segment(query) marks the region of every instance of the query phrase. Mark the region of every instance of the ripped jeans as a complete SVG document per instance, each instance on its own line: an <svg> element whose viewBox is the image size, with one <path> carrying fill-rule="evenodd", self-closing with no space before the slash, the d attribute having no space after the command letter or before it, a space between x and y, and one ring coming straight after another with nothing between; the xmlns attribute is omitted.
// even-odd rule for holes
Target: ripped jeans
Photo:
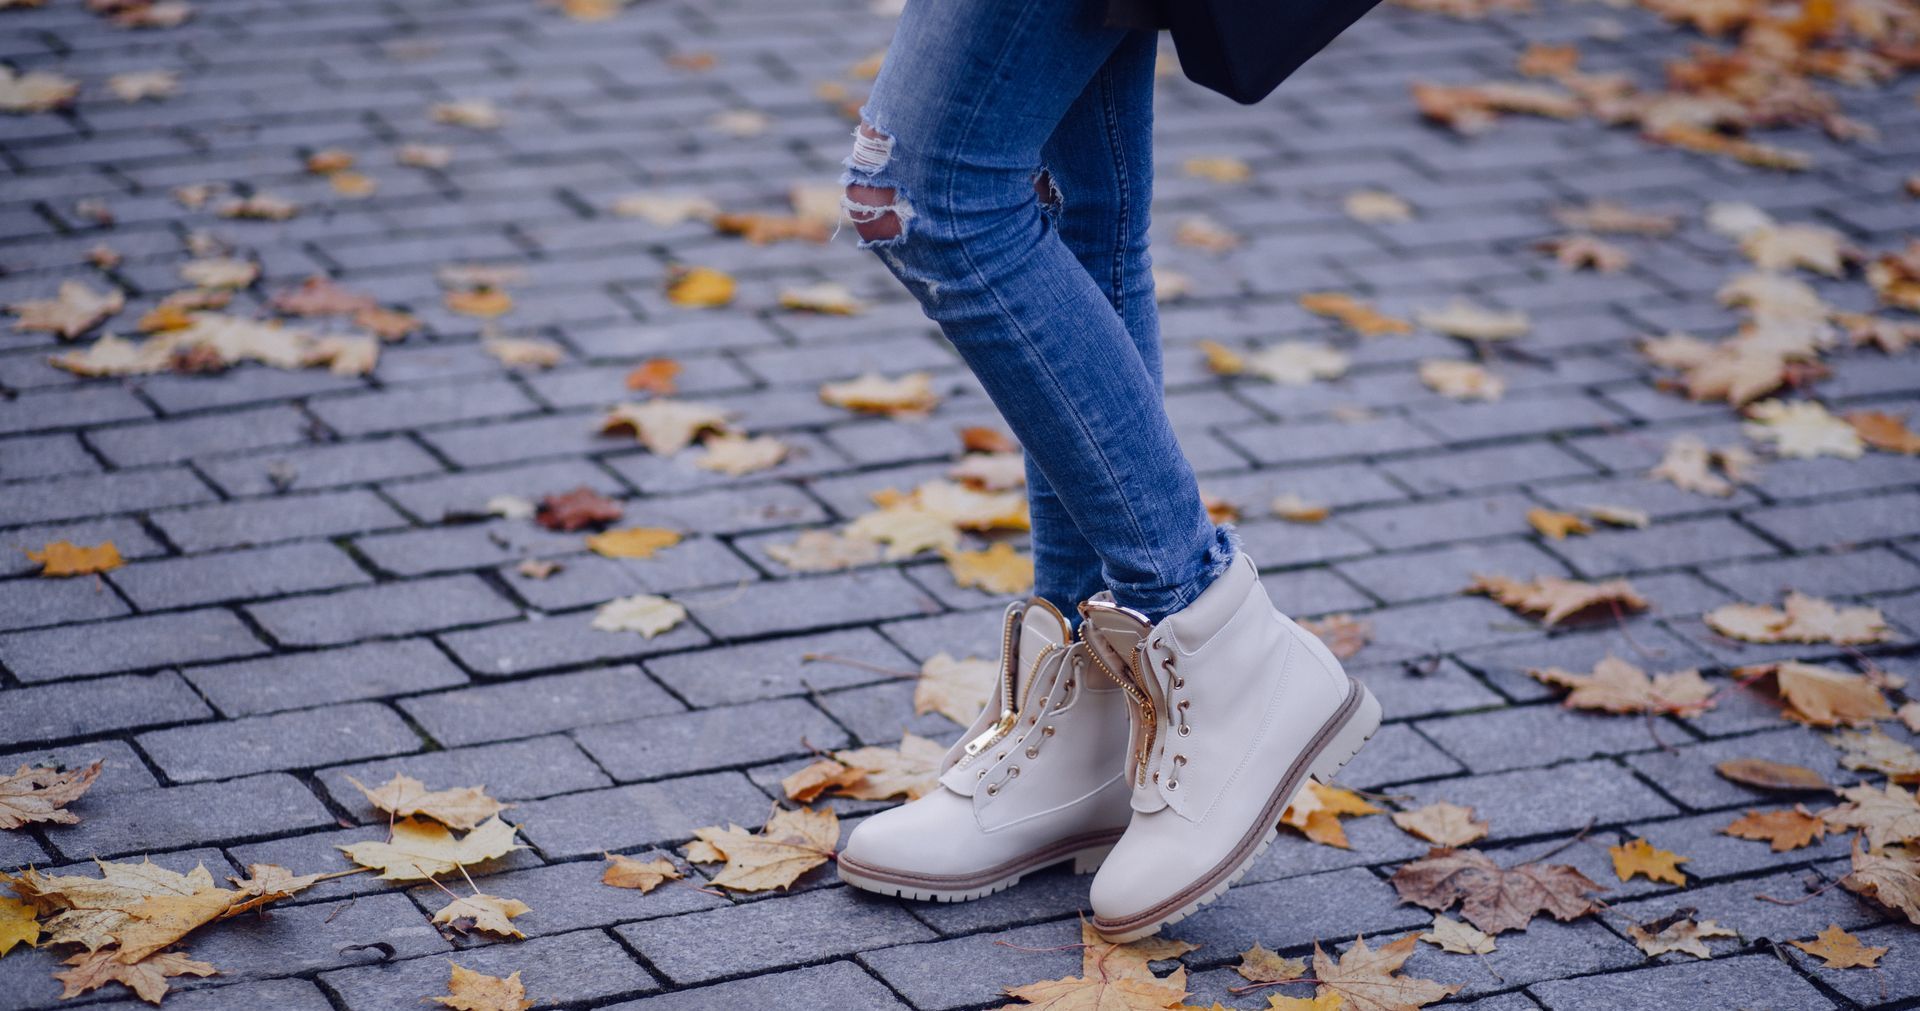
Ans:
<svg viewBox="0 0 1920 1011"><path fill-rule="evenodd" d="M908 0L845 163L846 209L862 239L907 287L972 369L1026 451L1037 592L1075 619L1075 604L1103 589L1155 621L1189 604L1233 558L1233 532L1212 524L1164 409L1158 324L1148 250L1155 34L1100 27L1102 4L1072 0Z"/></svg>

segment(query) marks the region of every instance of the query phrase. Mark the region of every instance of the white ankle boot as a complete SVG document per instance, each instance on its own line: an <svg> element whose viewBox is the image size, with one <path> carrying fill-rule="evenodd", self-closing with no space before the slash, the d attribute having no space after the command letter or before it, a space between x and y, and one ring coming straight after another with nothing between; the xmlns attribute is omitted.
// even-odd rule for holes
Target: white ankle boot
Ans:
<svg viewBox="0 0 1920 1011"><path fill-rule="evenodd" d="M877 814L856 827L838 858L839 875L846 883L870 891L916 899L959 901L981 897L1010 886L1027 874L1070 858L1075 873L1093 872L1129 823L1131 792L1123 769L1128 733L1128 701L1122 690L1088 663L1087 643L1071 641L1067 623L1045 599L1035 598L1007 608L1001 681L987 707L947 755L939 788L907 805Z"/></svg>
<svg viewBox="0 0 1920 1011"><path fill-rule="evenodd" d="M1242 552L1199 598L1154 626L1104 593L1081 605L1084 639L1099 667L1124 687L1131 701L1130 769L1132 821L1093 881L1091 897L1095 928L1112 941L1133 940L1183 918L1224 892L1273 841L1282 812L1310 775L1328 781L1378 729L1381 707L1362 684L1347 677L1339 663L1319 640L1273 608L1251 561Z"/></svg>

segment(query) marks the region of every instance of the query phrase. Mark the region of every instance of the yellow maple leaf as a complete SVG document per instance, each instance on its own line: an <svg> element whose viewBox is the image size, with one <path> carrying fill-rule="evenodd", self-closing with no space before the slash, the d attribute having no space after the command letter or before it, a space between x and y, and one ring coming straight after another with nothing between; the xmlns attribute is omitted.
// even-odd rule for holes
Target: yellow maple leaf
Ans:
<svg viewBox="0 0 1920 1011"><path fill-rule="evenodd" d="M957 660L943 650L930 658L922 665L913 700L915 715L937 711L962 726L968 726L986 706L994 691L999 669L994 662L975 657Z"/></svg>
<svg viewBox="0 0 1920 1011"><path fill-rule="evenodd" d="M1335 319L1361 336L1404 335L1413 333L1413 325L1405 320L1385 315L1367 303L1346 292L1310 292L1299 297L1298 302L1302 308L1315 314Z"/></svg>
<svg viewBox="0 0 1920 1011"><path fill-rule="evenodd" d="M505 314L513 309L513 299L507 292L492 287L447 291L444 296L445 305L449 310L464 315L487 319L494 318Z"/></svg>
<svg viewBox="0 0 1920 1011"><path fill-rule="evenodd" d="M1827 826L1823 820L1807 811L1803 805L1797 805L1791 810L1778 810L1765 812L1750 810L1720 831L1725 834L1739 838L1769 842L1772 852L1782 852L1804 847L1825 836Z"/></svg>
<svg viewBox="0 0 1920 1011"><path fill-rule="evenodd" d="M1526 582L1495 575L1477 575L1465 592L1490 596L1519 613L1539 613L1543 625L1552 626L1565 619L1600 608L1609 607L1619 612L1643 610L1650 605L1625 579L1618 579L1595 583L1588 583L1556 577L1542 577Z"/></svg>
<svg viewBox="0 0 1920 1011"><path fill-rule="evenodd" d="M735 294L735 283L732 277L720 271L704 267L695 267L679 272L670 279L667 290L668 299L674 305L687 308L712 308L725 306L732 302Z"/></svg>
<svg viewBox="0 0 1920 1011"><path fill-rule="evenodd" d="M368 841L337 846L348 858L364 867L382 871L380 878L387 880L409 880L428 879L459 868L498 858L523 847L514 842L516 829L495 816L464 837L456 838L447 828L435 822L407 818L393 822L389 841Z"/></svg>
<svg viewBox="0 0 1920 1011"><path fill-rule="evenodd" d="M199 927L225 915L233 904L242 897L239 892L216 888L211 888L191 895L181 896L169 895L149 896L125 908L129 918L113 935L119 943L117 958L120 962L131 965L172 944Z"/></svg>
<svg viewBox="0 0 1920 1011"><path fill-rule="evenodd" d="M907 732L896 749L872 746L834 753L836 760L865 774L861 781L841 791L844 795L864 800L884 800L902 796L909 800L916 799L935 787L947 748L937 743Z"/></svg>
<svg viewBox="0 0 1920 1011"><path fill-rule="evenodd" d="M533 1001L528 1000L518 971L503 979L473 971L450 961L451 970L448 995L424 999L458 1011L525 1011L533 1007Z"/></svg>
<svg viewBox="0 0 1920 1011"><path fill-rule="evenodd" d="M1835 924L1831 924L1819 933L1814 941L1788 941L1791 945L1822 959L1824 968L1835 969L1862 967L1872 968L1877 966L1878 959L1889 951L1889 946L1870 947L1863 944L1858 937L1840 928Z"/></svg>
<svg viewBox="0 0 1920 1011"><path fill-rule="evenodd" d="M739 891L758 891L787 888L803 874L829 861L837 848L839 831L838 820L832 809L776 809L757 835L737 826L696 828L694 836L725 856L726 866L711 879L711 884Z"/></svg>
<svg viewBox="0 0 1920 1011"><path fill-rule="evenodd" d="M822 758L781 779L782 788L787 799L809 804L828 790L852 786L864 779L865 773L859 770L852 769L831 758Z"/></svg>
<svg viewBox="0 0 1920 1011"><path fill-rule="evenodd" d="M75 824L79 822L78 816L65 810L65 806L83 795L93 784L102 770L104 762L97 760L88 766L62 771L51 768L21 764L12 775L0 775L0 829L18 829L30 823Z"/></svg>
<svg viewBox="0 0 1920 1011"><path fill-rule="evenodd" d="M1588 522L1575 514L1535 507L1528 510L1526 517L1530 525L1542 534L1553 540L1563 540L1570 535L1578 535L1590 533L1592 528Z"/></svg>
<svg viewBox="0 0 1920 1011"><path fill-rule="evenodd" d="M1824 599L1790 590L1779 609L1763 605L1741 604L1724 605L1707 613L1703 619L1709 627L1722 635L1753 642L1829 642L1842 645L1853 645L1884 641L1891 634L1880 611L1871 607L1839 607Z"/></svg>
<svg viewBox="0 0 1920 1011"><path fill-rule="evenodd" d="M215 888L214 881L203 865L184 875L145 861L139 864L96 861L102 873L99 878L74 875L45 875L31 868L16 875L0 875L19 897L31 903L43 914L50 914L41 924L51 943L82 945L92 951L113 943L112 935L130 919L125 909L150 896L187 896Z"/></svg>
<svg viewBox="0 0 1920 1011"><path fill-rule="evenodd" d="M423 815L457 830L471 830L508 806L487 795L483 787L475 786L430 791L423 782L403 774L397 774L377 789L370 789L353 777L346 777L376 808L402 818Z"/></svg>
<svg viewBox="0 0 1920 1011"><path fill-rule="evenodd" d="M523 940L526 935L509 921L532 911L530 907L518 900L476 892L472 895L456 898L434 915L431 922L464 932L475 930Z"/></svg>
<svg viewBox="0 0 1920 1011"><path fill-rule="evenodd" d="M729 427L729 413L711 405L695 402L657 398L640 403L623 403L615 406L602 418L600 429L603 433L631 433L655 455L670 456L690 446L698 435L709 432L724 433Z"/></svg>
<svg viewBox="0 0 1920 1011"><path fill-rule="evenodd" d="M858 517L845 528L844 535L850 539L887 544L885 556L889 561L908 558L927 550L952 551L959 546L959 533L950 516L909 503L884 508Z"/></svg>
<svg viewBox="0 0 1920 1011"><path fill-rule="evenodd" d="M26 901L9 897L0 897L0 957L22 942L30 947L38 947L38 939L43 931L37 919L35 907Z"/></svg>
<svg viewBox="0 0 1920 1011"><path fill-rule="evenodd" d="M1440 846L1454 848L1465 846L1487 836L1489 823L1475 819L1473 808L1442 801L1429 804L1411 811L1393 813L1392 822L1403 830L1417 837Z"/></svg>
<svg viewBox="0 0 1920 1011"><path fill-rule="evenodd" d="M619 854L606 853L608 865L603 872L602 882L610 886L637 890L643 894L648 893L665 881L680 879L684 876L676 865L667 857L659 857L647 862Z"/></svg>
<svg viewBox="0 0 1920 1011"><path fill-rule="evenodd" d="M63 983L60 999L68 999L113 982L122 983L147 1003L159 1004L169 988L166 978L182 975L209 976L217 974L218 970L210 964L192 960L184 952L167 952L155 955L135 964L118 962L114 949L102 949L73 955L64 963L75 968L53 973L53 977Z"/></svg>
<svg viewBox="0 0 1920 1011"><path fill-rule="evenodd" d="M1351 791L1324 785L1311 780L1282 813L1280 824L1300 831L1313 842L1344 849L1351 848L1339 819L1343 816L1375 814L1381 810Z"/></svg>
<svg viewBox="0 0 1920 1011"><path fill-rule="evenodd" d="M660 550L680 543L682 537L679 532L666 528L632 527L612 530L588 536L586 540L588 547L596 553L606 557L647 559L651 557Z"/></svg>
<svg viewBox="0 0 1920 1011"><path fill-rule="evenodd" d="M1689 858L1653 846L1643 838L1636 838L1626 843L1609 846L1609 851L1616 874L1621 881L1629 881L1636 873L1650 879L1684 886L1688 880L1679 867L1680 863L1688 862Z"/></svg>
<svg viewBox="0 0 1920 1011"><path fill-rule="evenodd" d="M977 587L994 594L1015 594L1030 591L1034 584L1034 564L1031 556L1017 553L1011 544L1003 541L994 544L982 551L965 551L951 550L944 553L950 571L957 585L963 587Z"/></svg>
<svg viewBox="0 0 1920 1011"><path fill-rule="evenodd" d="M1418 935L1408 934L1378 949L1372 949L1359 937L1336 964L1315 942L1313 972L1322 992L1331 991L1344 997L1343 1006L1359 1011L1410 1011L1451 995L1461 989L1460 985L1443 985L1434 981L1395 975L1417 946Z"/></svg>

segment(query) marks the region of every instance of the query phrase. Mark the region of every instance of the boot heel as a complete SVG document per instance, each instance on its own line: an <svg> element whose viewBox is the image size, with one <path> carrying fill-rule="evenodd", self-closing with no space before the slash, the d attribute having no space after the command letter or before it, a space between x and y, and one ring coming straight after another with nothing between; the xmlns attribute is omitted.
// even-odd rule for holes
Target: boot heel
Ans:
<svg viewBox="0 0 1920 1011"><path fill-rule="evenodd" d="M1378 730L1382 719L1382 707L1364 684L1354 680L1361 696L1359 705L1310 767L1310 776L1323 783L1330 782Z"/></svg>
<svg viewBox="0 0 1920 1011"><path fill-rule="evenodd" d="M1113 848L1112 844L1082 850L1074 855L1072 863L1072 872L1077 875L1094 873L1099 869Z"/></svg>

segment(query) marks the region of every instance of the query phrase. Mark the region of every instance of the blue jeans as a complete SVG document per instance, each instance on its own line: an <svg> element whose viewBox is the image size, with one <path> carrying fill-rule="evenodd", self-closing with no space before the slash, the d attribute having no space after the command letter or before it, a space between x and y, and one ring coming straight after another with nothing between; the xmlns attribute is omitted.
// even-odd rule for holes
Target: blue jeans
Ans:
<svg viewBox="0 0 1920 1011"><path fill-rule="evenodd" d="M863 240L907 287L972 369L1026 451L1037 593L1077 618L1073 605L1103 589L1155 621L1189 604L1233 558L1232 531L1212 524L1164 409L1158 324L1148 250L1155 34L1101 27L1098 4L1063 0L909 0L863 115L844 177L847 210Z"/></svg>

